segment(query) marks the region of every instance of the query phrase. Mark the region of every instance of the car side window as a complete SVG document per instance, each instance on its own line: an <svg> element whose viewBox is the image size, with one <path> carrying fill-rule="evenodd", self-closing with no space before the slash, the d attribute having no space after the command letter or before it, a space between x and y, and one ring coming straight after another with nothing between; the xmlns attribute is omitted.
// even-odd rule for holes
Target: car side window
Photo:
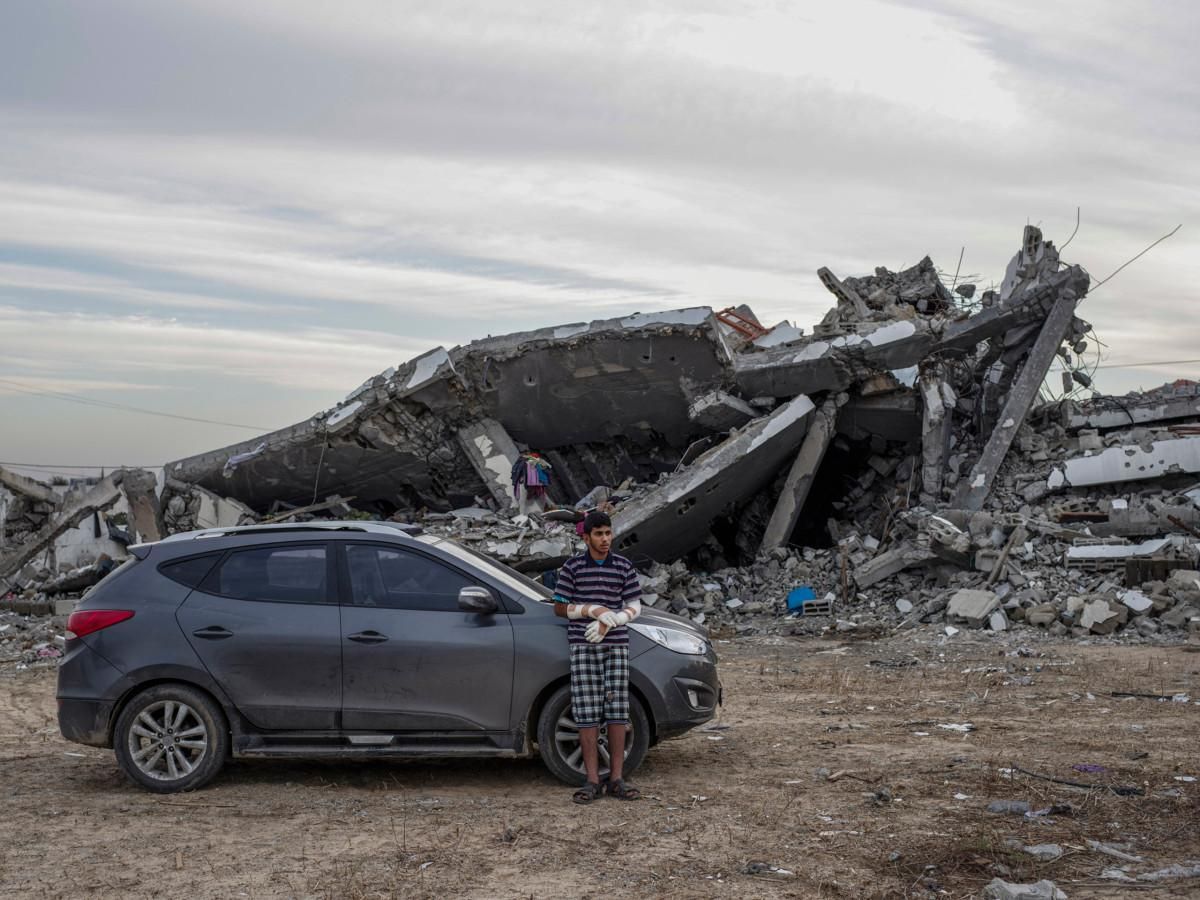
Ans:
<svg viewBox="0 0 1200 900"><path fill-rule="evenodd" d="M347 565L351 590L351 602L357 606L433 611L459 612L458 597L460 589L476 584L460 572L435 560L410 552L374 545L351 545L346 548Z"/></svg>
<svg viewBox="0 0 1200 900"><path fill-rule="evenodd" d="M320 604L336 602L328 590L325 546L301 546L267 547L233 551L204 581L201 590L241 600Z"/></svg>

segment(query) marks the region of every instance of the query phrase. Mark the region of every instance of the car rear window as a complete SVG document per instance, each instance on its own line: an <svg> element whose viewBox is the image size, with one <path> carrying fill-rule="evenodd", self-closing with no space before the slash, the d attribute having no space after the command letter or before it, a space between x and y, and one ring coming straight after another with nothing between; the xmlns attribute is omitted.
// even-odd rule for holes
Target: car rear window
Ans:
<svg viewBox="0 0 1200 900"><path fill-rule="evenodd" d="M194 557L163 564L159 568L159 572L165 576L179 583L192 588L197 588L211 570L222 554L217 553Z"/></svg>

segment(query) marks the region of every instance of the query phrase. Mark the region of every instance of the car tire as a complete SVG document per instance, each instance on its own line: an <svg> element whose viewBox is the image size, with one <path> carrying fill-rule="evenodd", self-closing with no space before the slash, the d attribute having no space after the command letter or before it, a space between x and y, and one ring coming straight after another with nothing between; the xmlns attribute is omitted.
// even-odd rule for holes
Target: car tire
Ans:
<svg viewBox="0 0 1200 900"><path fill-rule="evenodd" d="M582 785L587 781L578 747L577 729L571 717L571 692L569 684L561 687L552 694L543 707L538 720L537 735L539 752L545 765L554 776L569 785ZM633 730L627 741L623 775L629 775L641 764L649 748L650 726L648 717L640 700L631 691L630 698L630 719ZM609 771L605 761L607 741L604 727L600 738L601 746L600 773L603 780Z"/></svg>
<svg viewBox="0 0 1200 900"><path fill-rule="evenodd" d="M209 783L223 767L229 751L229 732L224 715L216 703L200 690L181 684L160 684L138 693L127 702L119 715L113 737L113 746L118 763L124 774L138 786L155 793L172 793L197 789Z"/></svg>

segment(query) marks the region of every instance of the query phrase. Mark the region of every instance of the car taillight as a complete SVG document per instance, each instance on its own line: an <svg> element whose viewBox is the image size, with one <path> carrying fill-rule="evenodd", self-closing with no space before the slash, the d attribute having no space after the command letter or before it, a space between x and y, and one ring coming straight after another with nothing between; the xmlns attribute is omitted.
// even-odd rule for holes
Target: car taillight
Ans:
<svg viewBox="0 0 1200 900"><path fill-rule="evenodd" d="M83 610L72 612L68 619L66 631L66 639L73 639L93 633L133 617L135 612L128 610Z"/></svg>

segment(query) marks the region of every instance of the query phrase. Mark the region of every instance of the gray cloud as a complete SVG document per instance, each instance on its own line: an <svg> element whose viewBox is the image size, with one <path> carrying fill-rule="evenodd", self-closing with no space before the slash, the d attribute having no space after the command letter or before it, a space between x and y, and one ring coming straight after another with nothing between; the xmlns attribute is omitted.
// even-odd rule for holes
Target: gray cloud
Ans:
<svg viewBox="0 0 1200 900"><path fill-rule="evenodd" d="M1072 10L1021 0L993 10L975 3L858 1L821 8L767 2L547 3L406 3L194 2L45 0L9 4L0 44L0 302L27 351L0 360L0 378L28 373L116 393L122 384L165 386L162 402L195 403L189 392L202 380L209 416L275 424L331 403L372 372L425 347L556 322L671 306L751 302L764 318L812 324L829 303L813 272L825 264L846 275L914 262L926 253L950 269L964 246L966 271L997 279L1029 220L1061 243L1083 206L1083 225L1067 256L1103 276L1180 220L1189 226L1086 302L1114 361L1191 358L1195 336L1177 326L1200 267L1190 224L1196 222L1198 62L1188 46L1199 16L1191 3L1095 3ZM96 450L127 457L152 437L160 453L177 456L221 442L199 430L160 435L145 421L104 433ZM1113 390L1162 380L1170 372L1106 370L1100 384ZM11 409L52 418L53 409L0 395L0 413ZM21 438L30 454L57 447L67 426L55 419L55 440Z"/></svg>

